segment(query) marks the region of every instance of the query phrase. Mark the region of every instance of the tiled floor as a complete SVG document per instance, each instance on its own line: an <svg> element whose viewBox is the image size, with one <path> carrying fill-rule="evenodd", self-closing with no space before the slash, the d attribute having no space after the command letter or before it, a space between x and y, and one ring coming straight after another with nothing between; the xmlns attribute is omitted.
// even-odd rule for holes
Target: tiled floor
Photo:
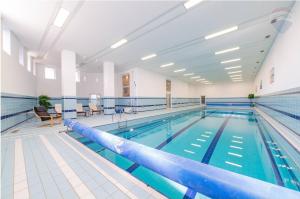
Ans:
<svg viewBox="0 0 300 199"><path fill-rule="evenodd" d="M1 181L2 187L1 198L6 199L14 198L19 199L34 198L38 199L81 198L115 198L119 199L124 198L164 198L164 197L129 174L74 140L64 133L57 133L61 130L66 130L62 125L57 125L53 127L40 127L41 123L34 119L20 125L1 136ZM112 116L97 115L85 118L80 118L77 120L90 126L97 126L105 124L112 123ZM128 120L188 109L196 107L189 107L187 108L178 108L171 110L165 110L146 112L130 115L126 115Z"/></svg>

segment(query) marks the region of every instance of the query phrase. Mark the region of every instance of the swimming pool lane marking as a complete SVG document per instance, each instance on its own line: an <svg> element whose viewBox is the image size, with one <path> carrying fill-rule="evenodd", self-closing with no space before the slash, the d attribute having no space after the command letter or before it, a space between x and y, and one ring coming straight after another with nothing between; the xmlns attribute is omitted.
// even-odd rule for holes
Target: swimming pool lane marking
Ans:
<svg viewBox="0 0 300 199"><path fill-rule="evenodd" d="M225 161L225 163L233 166L240 167L241 169L242 165L231 162L227 161Z"/></svg>
<svg viewBox="0 0 300 199"><path fill-rule="evenodd" d="M242 150L243 148L238 146L230 145L230 148L238 149Z"/></svg>
<svg viewBox="0 0 300 199"><path fill-rule="evenodd" d="M196 153L195 152L185 149L183 150L186 152L192 154Z"/></svg>
<svg viewBox="0 0 300 199"><path fill-rule="evenodd" d="M299 181L297 177L292 170L293 169L289 169L287 168L292 168L286 166L287 169L293 181L298 182L294 184L296 185L294 186L296 186L298 190L300 190L300 186ZM256 118L257 125L258 123L259 132L262 134L263 134L261 127ZM289 165L284 157L282 160L284 164L289 166ZM274 141L270 135L269 138L271 141L271 143L277 145ZM283 155L280 150L280 149L276 151L280 156L284 156ZM265 144L266 139L264 135L262 135L265 139L264 142L267 149L269 148L266 143ZM273 156L272 157L276 165L276 162ZM276 168L278 169L277 166ZM283 184L282 186L284 186ZM281 178L281 175L280 176Z"/></svg>
<svg viewBox="0 0 300 199"><path fill-rule="evenodd" d="M228 116L222 124L220 128L218 130L214 137L205 154L204 157L203 157L201 162L207 164L208 164L211 158L217 144L227 124L231 116Z"/></svg>
<svg viewBox="0 0 300 199"><path fill-rule="evenodd" d="M268 156L270 160L273 171L275 175L276 180L278 185L283 186L284 186L283 180L279 171L278 167L276 166L276 162L273 156L269 146L268 147L267 140L259 123L258 122L257 118L256 121L260 135L261 135L263 142L267 151Z"/></svg>
<svg viewBox="0 0 300 199"><path fill-rule="evenodd" d="M191 145L197 147L201 147L201 145L197 144L191 143Z"/></svg>
<svg viewBox="0 0 300 199"><path fill-rule="evenodd" d="M200 121L201 120L205 118L209 115L213 114L216 111L214 111L208 114L204 117L202 117L196 120L180 130L164 141L155 148L156 149L160 150L162 148L178 136L184 132L189 128ZM130 173L131 173L140 166L139 164L135 163L128 168L125 170L128 171Z"/></svg>
<svg viewBox="0 0 300 199"><path fill-rule="evenodd" d="M217 144L228 122L231 116L230 114L229 116L227 116L222 124L215 135L206 152L201 162L205 164L208 164L211 158ZM188 188L183 198L184 199L191 199L195 198L195 197L197 193L193 190ZM194 197L189 197L192 196Z"/></svg>
<svg viewBox="0 0 300 199"><path fill-rule="evenodd" d="M243 139L243 137L237 136L232 136L233 138L242 139Z"/></svg>
<svg viewBox="0 0 300 199"><path fill-rule="evenodd" d="M158 121L153 121L155 122L151 124L152 129L153 128L156 128L166 124L170 121L166 120L160 120ZM140 125L142 126L135 127L134 130L138 132L136 134L131 136L132 137L127 137L126 139L130 140L130 139L146 132L143 131L139 132L141 130L137 130L144 127L144 125ZM93 141L89 140L82 142L81 143L87 146L94 143L96 144L98 144ZM133 132L131 131L127 129L128 130L124 130L114 134L115 135L121 136L119 135L123 134L130 132ZM94 152L98 153L103 151L107 149L104 147L102 147L102 148ZM179 119L179 117L175 119L175 120Z"/></svg>
<svg viewBox="0 0 300 199"><path fill-rule="evenodd" d="M202 134L201 135L202 137L209 138L210 136Z"/></svg>
<svg viewBox="0 0 300 199"><path fill-rule="evenodd" d="M239 157L243 157L243 155L235 153L229 152L228 153L228 154L234 156Z"/></svg>
<svg viewBox="0 0 300 199"><path fill-rule="evenodd" d="M235 140L231 140L231 142L241 144L243 144L243 142Z"/></svg>

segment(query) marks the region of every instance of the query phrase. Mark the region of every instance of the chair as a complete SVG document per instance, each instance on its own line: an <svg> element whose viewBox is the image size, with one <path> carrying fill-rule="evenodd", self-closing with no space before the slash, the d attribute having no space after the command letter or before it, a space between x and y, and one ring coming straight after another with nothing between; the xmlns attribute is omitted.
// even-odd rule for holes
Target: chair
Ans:
<svg viewBox="0 0 300 199"><path fill-rule="evenodd" d="M82 104L81 105L80 103L76 105L76 110L77 114L85 114L83 115L87 116L87 112L85 111L84 110Z"/></svg>
<svg viewBox="0 0 300 199"><path fill-rule="evenodd" d="M57 115L58 117L58 115L62 115L62 105L60 104L55 104L54 108Z"/></svg>
<svg viewBox="0 0 300 199"><path fill-rule="evenodd" d="M41 106L38 107L34 107L34 113L38 119L39 118L42 122L44 121L48 121L50 122L50 126L53 126L54 124L54 120L58 120L60 124L62 120L62 115L52 116L48 113L45 107Z"/></svg>
<svg viewBox="0 0 300 199"><path fill-rule="evenodd" d="M89 103L89 107L90 111L92 114L92 116L94 112L97 112L101 114L101 110L97 108L97 106L95 104L91 103Z"/></svg>
<svg viewBox="0 0 300 199"><path fill-rule="evenodd" d="M133 108L131 107L125 107L124 110L125 115L126 114L130 114L134 113L133 110Z"/></svg>

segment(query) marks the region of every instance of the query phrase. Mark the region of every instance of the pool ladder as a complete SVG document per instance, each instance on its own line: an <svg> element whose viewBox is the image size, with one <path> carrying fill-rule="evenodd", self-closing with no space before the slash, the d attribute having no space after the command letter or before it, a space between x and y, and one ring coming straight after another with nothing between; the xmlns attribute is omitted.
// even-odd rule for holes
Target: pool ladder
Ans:
<svg viewBox="0 0 300 199"><path fill-rule="evenodd" d="M118 127L119 129L123 128L127 128L127 120L124 121L120 120L118 122Z"/></svg>

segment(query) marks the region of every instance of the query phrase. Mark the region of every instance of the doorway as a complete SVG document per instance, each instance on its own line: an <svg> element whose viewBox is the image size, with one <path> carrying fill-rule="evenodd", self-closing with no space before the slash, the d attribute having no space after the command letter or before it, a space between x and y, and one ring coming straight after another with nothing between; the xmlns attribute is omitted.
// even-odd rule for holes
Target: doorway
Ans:
<svg viewBox="0 0 300 199"><path fill-rule="evenodd" d="M206 97L205 96L201 96L201 105L205 105L206 103Z"/></svg>

